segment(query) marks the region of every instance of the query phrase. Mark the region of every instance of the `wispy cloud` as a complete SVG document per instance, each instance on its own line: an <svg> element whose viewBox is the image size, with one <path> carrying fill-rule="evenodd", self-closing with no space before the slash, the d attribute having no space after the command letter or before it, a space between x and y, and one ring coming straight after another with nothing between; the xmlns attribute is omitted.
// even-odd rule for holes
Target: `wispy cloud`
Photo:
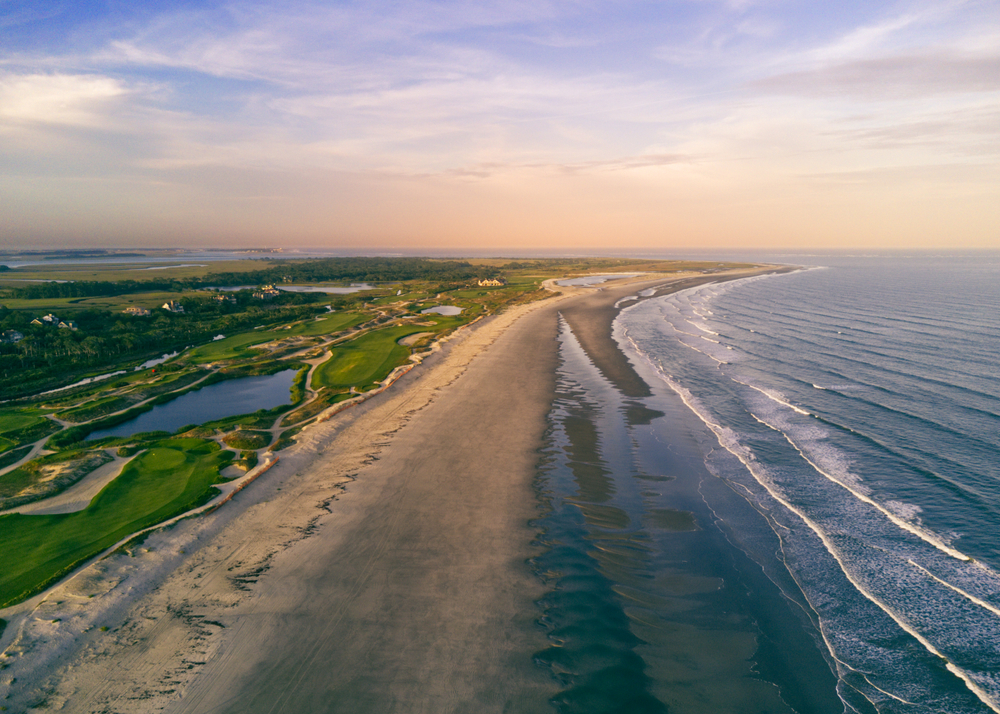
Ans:
<svg viewBox="0 0 1000 714"><path fill-rule="evenodd" d="M880 100L885 99L923 97L933 94L950 94L974 92L990 92L1000 90L1000 53L972 55L953 51L936 51L917 55L901 55L844 62L808 70L773 75L750 83L753 89L769 93L818 96L855 97Z"/></svg>
<svg viewBox="0 0 1000 714"><path fill-rule="evenodd" d="M0 56L0 131L18 138L0 147L0 174L143 182L236 199L301 194L304 185L364 186L368 192L392 181L398 197L425 184L486 192L491 187L590 186L593 192L636 191L650 198L639 213L652 216L665 193L690 199L772 190L775 196L799 196L801 176L833 175L891 176L925 166L967 166L971 177L994 156L1000 107L1000 8L986 0L899 0L887 6L834 7L800 0L703 0L675 3L528 2L519 0L329 3L296 0L280 5L243 0L190 6L182 12L87 15L76 32L69 22L64 45L45 32ZM311 214L320 226L326 203L317 189ZM580 205L563 194L560 205Z"/></svg>

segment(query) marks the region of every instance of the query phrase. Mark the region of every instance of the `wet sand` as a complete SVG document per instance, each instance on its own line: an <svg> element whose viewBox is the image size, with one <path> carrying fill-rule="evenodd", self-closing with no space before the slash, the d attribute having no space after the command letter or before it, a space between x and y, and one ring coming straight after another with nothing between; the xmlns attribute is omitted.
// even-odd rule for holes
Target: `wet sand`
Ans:
<svg viewBox="0 0 1000 714"><path fill-rule="evenodd" d="M444 353L409 373L394 389L305 432L298 446L282 454L281 462L224 508L151 537L129 557L107 559L49 593L18 621L11 662L22 683L8 689L14 702L70 712L517 712L552 711L547 700L558 688L548 673L533 665L530 654L548 646L533 603L543 592L527 561L537 553L530 521L539 511L532 485L554 391L559 310L581 334L579 339L597 365L623 383L638 378L610 336L615 301L666 280L662 277L581 289L494 318L456 338Z"/></svg>

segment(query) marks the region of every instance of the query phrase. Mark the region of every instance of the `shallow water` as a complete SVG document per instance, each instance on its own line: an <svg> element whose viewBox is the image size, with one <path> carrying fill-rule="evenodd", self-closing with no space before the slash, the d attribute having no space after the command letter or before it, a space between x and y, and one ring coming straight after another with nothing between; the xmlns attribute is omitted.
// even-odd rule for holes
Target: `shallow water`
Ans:
<svg viewBox="0 0 1000 714"><path fill-rule="evenodd" d="M537 484L546 511L535 523L544 552L532 563L550 591L538 604L540 624L546 628L551 645L533 656L538 666L548 669L561 685L551 704L563 712L842 712L831 665L818 645L820 636L802 595L788 576L777 572L775 583L754 559L773 552L779 544L762 517L705 468L701 448L684 405L664 389L643 400L623 397L595 368L564 323L562 331L559 382ZM733 539L749 540L736 548Z"/></svg>

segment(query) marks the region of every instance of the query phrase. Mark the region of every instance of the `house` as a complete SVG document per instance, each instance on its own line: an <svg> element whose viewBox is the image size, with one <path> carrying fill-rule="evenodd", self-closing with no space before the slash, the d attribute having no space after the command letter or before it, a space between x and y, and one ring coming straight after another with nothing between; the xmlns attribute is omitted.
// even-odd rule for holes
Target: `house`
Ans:
<svg viewBox="0 0 1000 714"><path fill-rule="evenodd" d="M224 303L231 304L236 304L237 300L234 296L222 294L218 294L213 297L214 300Z"/></svg>
<svg viewBox="0 0 1000 714"><path fill-rule="evenodd" d="M503 286L507 285L507 280L502 277L497 277L493 278L480 279L477 284L482 287L486 286L493 287L499 286Z"/></svg>
<svg viewBox="0 0 1000 714"><path fill-rule="evenodd" d="M15 343L25 338L24 335L18 331L14 330L5 330L0 336L0 341L7 343Z"/></svg>
<svg viewBox="0 0 1000 714"><path fill-rule="evenodd" d="M178 302L174 300L170 300L162 305L162 309L169 311L169 312L181 314L184 313L184 308Z"/></svg>
<svg viewBox="0 0 1000 714"><path fill-rule="evenodd" d="M77 330L78 328L75 321L60 321L57 326L60 329L64 329Z"/></svg>
<svg viewBox="0 0 1000 714"><path fill-rule="evenodd" d="M265 285L259 290L253 293L254 298L265 300L269 300L281 294L274 286L269 284L270 285Z"/></svg>
<svg viewBox="0 0 1000 714"><path fill-rule="evenodd" d="M123 310L123 313L133 316L148 316L151 314L150 310L137 306L129 306Z"/></svg>
<svg viewBox="0 0 1000 714"><path fill-rule="evenodd" d="M58 326L61 321L55 315L51 313L40 318L35 318L31 323L32 325L47 326Z"/></svg>

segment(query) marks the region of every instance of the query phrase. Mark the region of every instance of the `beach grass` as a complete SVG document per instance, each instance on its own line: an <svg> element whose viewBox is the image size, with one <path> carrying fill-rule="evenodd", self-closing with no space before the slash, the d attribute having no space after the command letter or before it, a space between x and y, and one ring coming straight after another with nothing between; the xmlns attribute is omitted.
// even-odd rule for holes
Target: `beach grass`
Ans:
<svg viewBox="0 0 1000 714"><path fill-rule="evenodd" d="M255 431L239 429L227 435L224 439L225 443L234 448L242 450L254 450L264 448L270 443L272 438L270 432Z"/></svg>
<svg viewBox="0 0 1000 714"><path fill-rule="evenodd" d="M52 515L30 515L12 514L0 517L0 540L4 545L4 567L0 569L0 607L12 605L40 591L79 565L131 534L177 515L205 501L213 492L211 486L220 481L219 472L232 458L232 452L222 450L214 442L198 439L168 439L157 443L125 467L120 475L99 493L86 509L75 513Z"/></svg>

